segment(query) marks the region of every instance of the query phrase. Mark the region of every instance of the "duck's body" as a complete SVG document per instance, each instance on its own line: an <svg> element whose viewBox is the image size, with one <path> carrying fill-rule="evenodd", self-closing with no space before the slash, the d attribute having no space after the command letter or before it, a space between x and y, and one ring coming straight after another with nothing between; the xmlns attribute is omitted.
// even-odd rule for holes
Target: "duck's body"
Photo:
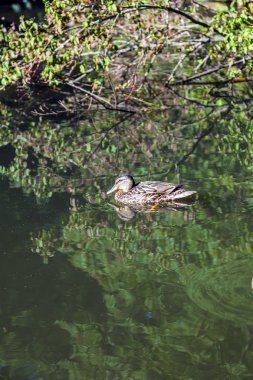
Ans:
<svg viewBox="0 0 253 380"><path fill-rule="evenodd" d="M128 174L123 174L116 179L115 184L107 193L108 194L115 192L115 200L120 203L128 205L160 204L163 204L171 202L190 201L196 199L197 193L196 191L189 191L185 190L181 184L175 184L157 181L149 181L141 182L136 185L132 176Z"/></svg>

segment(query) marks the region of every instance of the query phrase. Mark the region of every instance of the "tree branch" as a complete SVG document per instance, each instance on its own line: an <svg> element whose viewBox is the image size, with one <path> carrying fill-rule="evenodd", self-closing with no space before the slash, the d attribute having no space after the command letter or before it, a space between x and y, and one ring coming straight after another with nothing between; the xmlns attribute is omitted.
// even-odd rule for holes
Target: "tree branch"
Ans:
<svg viewBox="0 0 253 380"><path fill-rule="evenodd" d="M191 82L192 80L200 78L219 71L225 68L226 68L238 65L245 62L245 61L252 60L252 57L248 57L239 60L233 63L232 65L228 63L227 64L219 65L211 69L207 70L203 72L181 80L173 83L170 83L166 82L165 86L168 87L172 86L188 84L188 82ZM204 83L199 82L195 82L194 84L204 84ZM209 82L211 84L215 84L210 82ZM192 84L193 84L193 83L189 83Z"/></svg>
<svg viewBox="0 0 253 380"><path fill-rule="evenodd" d="M68 81L70 82L67 82L67 85L80 91L84 93L95 100L101 105L105 108L111 110L122 112L130 113L134 113L138 111L127 109L115 106L109 102L105 99L87 90L80 86L75 85L72 81Z"/></svg>
<svg viewBox="0 0 253 380"><path fill-rule="evenodd" d="M194 17L187 13L177 8L161 6L149 5L141 5L138 9L149 9L160 10L164 10L168 12L177 14L184 17L184 18L188 19L194 23L195 24L202 26L206 28L210 28L210 25L207 23L200 20L194 18Z"/></svg>

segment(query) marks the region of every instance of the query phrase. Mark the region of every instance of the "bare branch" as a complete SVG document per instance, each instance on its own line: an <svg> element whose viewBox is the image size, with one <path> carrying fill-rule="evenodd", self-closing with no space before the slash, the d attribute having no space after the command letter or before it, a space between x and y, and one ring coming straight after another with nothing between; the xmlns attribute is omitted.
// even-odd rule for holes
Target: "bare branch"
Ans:
<svg viewBox="0 0 253 380"><path fill-rule="evenodd" d="M195 19L194 17L187 13L177 8L163 6L149 5L141 5L138 9L131 7L121 7L124 9L128 9L133 11L137 11L149 9L165 11L172 13L174 13L184 17L184 18L188 19L193 22L193 23L201 26L206 28L210 28L211 25L203 21Z"/></svg>
<svg viewBox="0 0 253 380"><path fill-rule="evenodd" d="M199 78L203 77L229 67L236 66L245 62L246 61L252 60L252 57L248 57L244 58L234 62L232 65L229 63L221 65L219 65L211 69L209 69L203 72L181 80L173 83L168 83L168 81L165 85L168 87L178 85L182 85L187 84L192 81ZM204 83L198 82L194 83L194 84L202 84ZM209 82L207 83L212 84L214 84L215 83ZM229 80L225 82L229 82L231 80ZM219 81L215 82L218 83L218 82ZM193 83L189 83L192 84L193 84Z"/></svg>

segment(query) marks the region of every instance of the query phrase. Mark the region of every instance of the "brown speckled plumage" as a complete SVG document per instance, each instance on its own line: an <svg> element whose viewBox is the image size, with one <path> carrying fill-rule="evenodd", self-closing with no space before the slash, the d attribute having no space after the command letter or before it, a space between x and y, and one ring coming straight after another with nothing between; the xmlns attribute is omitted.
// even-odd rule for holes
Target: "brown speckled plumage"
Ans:
<svg viewBox="0 0 253 380"><path fill-rule="evenodd" d="M132 176L128 174L123 174L117 178L114 185L107 193L108 194L115 192L115 199L117 202L129 205L142 204L161 204L165 203L191 200L195 200L197 196L197 191L189 191L185 190L181 184L173 184L164 182L156 181L149 181L141 182L136 185Z"/></svg>

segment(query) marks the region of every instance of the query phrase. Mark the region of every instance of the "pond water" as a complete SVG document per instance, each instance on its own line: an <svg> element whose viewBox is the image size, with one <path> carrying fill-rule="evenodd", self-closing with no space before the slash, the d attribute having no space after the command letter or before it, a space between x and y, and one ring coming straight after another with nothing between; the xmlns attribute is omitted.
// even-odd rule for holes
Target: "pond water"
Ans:
<svg viewBox="0 0 253 380"><path fill-rule="evenodd" d="M126 155L122 146L118 155L124 157L125 165L119 160L117 166L110 166L104 159L95 175L87 166L80 174L82 184L74 193L72 185L81 180L77 176L72 178L70 190L63 186L53 191L50 197L40 198L9 176L2 175L0 182L1 213L0 218L1 263L0 268L0 312L1 318L0 379L44 379L48 380L87 379L172 379L216 380L253 378L253 296L251 285L253 274L253 190L251 173L227 143L228 149L222 149L217 135L203 140L189 157L178 167L166 172L170 162L190 141L170 138L170 149L165 149L163 137L157 132L151 135L152 121L148 121L148 148L142 149L143 139L138 146L141 151ZM199 200L194 204L179 209L175 207L161 212L142 212L116 208L112 197L106 197L105 192L112 186L117 172L128 169L138 178L182 182L199 193Z"/></svg>

